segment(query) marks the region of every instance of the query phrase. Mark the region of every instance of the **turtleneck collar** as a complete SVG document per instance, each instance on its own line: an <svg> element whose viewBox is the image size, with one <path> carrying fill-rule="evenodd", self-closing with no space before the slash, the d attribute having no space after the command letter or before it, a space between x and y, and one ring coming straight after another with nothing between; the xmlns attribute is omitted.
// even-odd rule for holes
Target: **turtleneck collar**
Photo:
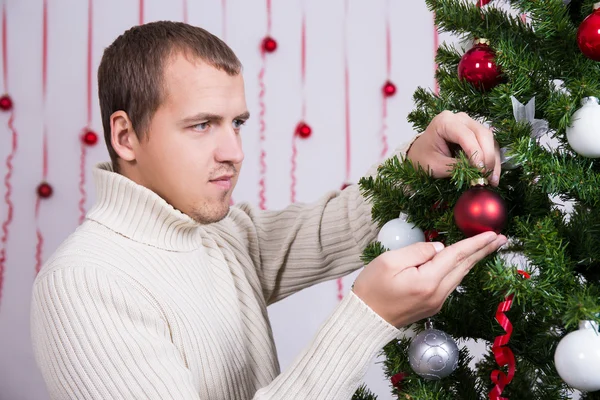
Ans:
<svg viewBox="0 0 600 400"><path fill-rule="evenodd" d="M95 221L132 240L155 247L173 251L190 251L201 247L201 225L182 212L178 211L153 191L132 181L124 176L114 172L110 163L102 163L95 166L93 173L97 196L96 203L85 218Z"/></svg>

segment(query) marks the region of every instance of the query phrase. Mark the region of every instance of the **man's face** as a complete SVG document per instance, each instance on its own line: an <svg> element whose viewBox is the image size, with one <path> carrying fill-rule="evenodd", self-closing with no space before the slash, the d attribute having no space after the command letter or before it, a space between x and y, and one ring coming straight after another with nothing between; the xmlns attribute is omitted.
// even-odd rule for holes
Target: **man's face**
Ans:
<svg viewBox="0 0 600 400"><path fill-rule="evenodd" d="M217 222L227 215L233 190L237 182L244 155L241 145L240 127L248 117L242 74L231 76L201 61L180 54L173 57L166 65L164 80L164 95L162 103L152 118L147 132L141 139L135 156L137 169L143 185L154 191L177 209L201 223Z"/></svg>

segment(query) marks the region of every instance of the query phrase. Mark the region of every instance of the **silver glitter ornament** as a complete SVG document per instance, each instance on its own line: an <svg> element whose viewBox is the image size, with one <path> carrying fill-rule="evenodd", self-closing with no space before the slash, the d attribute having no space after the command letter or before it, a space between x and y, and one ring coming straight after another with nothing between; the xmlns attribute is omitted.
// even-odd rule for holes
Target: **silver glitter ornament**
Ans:
<svg viewBox="0 0 600 400"><path fill-rule="evenodd" d="M457 368L459 357L459 350L457 345L453 338L442 331L433 328L432 324L429 321L426 325L426 330L420 333L412 339L409 349L409 360L411 367L416 374L428 380L439 380L450 375Z"/></svg>

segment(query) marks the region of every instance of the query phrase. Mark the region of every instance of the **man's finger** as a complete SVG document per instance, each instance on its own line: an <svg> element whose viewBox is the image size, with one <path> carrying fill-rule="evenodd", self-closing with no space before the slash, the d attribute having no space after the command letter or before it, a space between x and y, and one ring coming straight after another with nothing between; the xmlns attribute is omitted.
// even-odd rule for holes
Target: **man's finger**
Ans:
<svg viewBox="0 0 600 400"><path fill-rule="evenodd" d="M496 141L495 143L495 150L496 156L494 169L490 178L490 182L492 186L498 186L501 172L501 155L498 143Z"/></svg>
<svg viewBox="0 0 600 400"><path fill-rule="evenodd" d="M485 164L485 168L488 172L493 170L496 162L495 142L493 132L480 123L471 118L466 114L461 114L461 118L467 127L474 132L483 153L482 156Z"/></svg>
<svg viewBox="0 0 600 400"><path fill-rule="evenodd" d="M439 253L429 262L425 264L420 268L420 272L428 275L433 282L437 285L450 273L470 257L494 241L498 235L494 232L485 232L478 235L463 240L447 247Z"/></svg>
<svg viewBox="0 0 600 400"><path fill-rule="evenodd" d="M448 157L442 154L437 154L439 155L434 156L432 161L428 165L432 172L432 176L437 179L449 177L456 163L456 158Z"/></svg>
<svg viewBox="0 0 600 400"><path fill-rule="evenodd" d="M463 279L473 267L477 263L489 255L493 253L506 242L506 237L499 235L496 239L468 257L445 277L440 284L440 292L444 294L446 298L453 292Z"/></svg>
<svg viewBox="0 0 600 400"><path fill-rule="evenodd" d="M457 118L452 118L444 127L439 134L445 141L458 144L468 156L474 166L481 168L485 167L485 162L483 154L483 151L475 134L467 125Z"/></svg>
<svg viewBox="0 0 600 400"><path fill-rule="evenodd" d="M420 242L402 248L397 250L388 251L381 256L386 262L386 264L391 266L397 270L396 273L399 273L405 269L410 268L417 267L429 261L440 251L444 250L444 245L438 242L432 243Z"/></svg>

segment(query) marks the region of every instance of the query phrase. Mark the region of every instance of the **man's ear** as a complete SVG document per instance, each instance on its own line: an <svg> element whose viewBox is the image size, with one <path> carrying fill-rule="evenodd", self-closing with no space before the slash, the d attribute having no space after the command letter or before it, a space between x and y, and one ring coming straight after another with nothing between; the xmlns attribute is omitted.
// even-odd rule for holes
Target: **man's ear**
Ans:
<svg viewBox="0 0 600 400"><path fill-rule="evenodd" d="M139 147L139 142L136 133L133 128L130 118L125 111L120 110L113 113L110 118L111 134L111 143L113 148L120 158L125 161L130 162L136 160L136 151Z"/></svg>

